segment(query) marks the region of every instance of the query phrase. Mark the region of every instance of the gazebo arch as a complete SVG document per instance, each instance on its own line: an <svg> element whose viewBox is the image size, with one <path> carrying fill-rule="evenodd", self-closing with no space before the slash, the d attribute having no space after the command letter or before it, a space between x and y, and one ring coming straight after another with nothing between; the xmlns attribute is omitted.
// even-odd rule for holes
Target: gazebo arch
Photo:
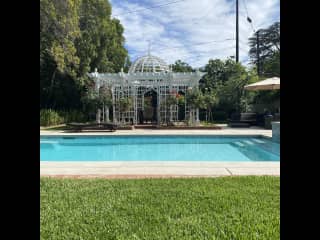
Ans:
<svg viewBox="0 0 320 240"><path fill-rule="evenodd" d="M171 106L170 111L170 120L167 111L168 107L166 104L169 96L175 96L179 92L183 92L187 95L187 91L189 88L198 88L199 81L205 73L199 71L193 72L173 72L163 60L149 54L148 55L138 58L131 66L128 73L124 73L122 68L120 73L98 73L96 68L95 72L89 74L94 80L97 91L102 86L110 87L112 94L113 122L117 124L122 122L129 123L138 124L139 116L139 111L143 110L144 98L144 94L152 88L157 94L157 126L168 122L168 118L170 121L178 121L178 108L177 104ZM125 111L121 111L120 106L120 98L131 98L133 103L131 108ZM187 119L191 110L188 104L187 96L186 95L185 116ZM197 108L194 113L190 115L195 117L192 121L199 122L199 111ZM98 117L97 121L100 121L100 117Z"/></svg>

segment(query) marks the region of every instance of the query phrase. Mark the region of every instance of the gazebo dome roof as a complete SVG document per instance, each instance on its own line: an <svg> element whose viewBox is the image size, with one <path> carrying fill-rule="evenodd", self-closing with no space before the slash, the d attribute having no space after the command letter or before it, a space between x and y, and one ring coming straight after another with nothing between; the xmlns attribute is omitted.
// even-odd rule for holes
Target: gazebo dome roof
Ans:
<svg viewBox="0 0 320 240"><path fill-rule="evenodd" d="M135 60L133 64L131 66L129 70L129 73L146 72L170 72L169 66L165 63L166 62L158 57L148 54L148 55L143 56Z"/></svg>

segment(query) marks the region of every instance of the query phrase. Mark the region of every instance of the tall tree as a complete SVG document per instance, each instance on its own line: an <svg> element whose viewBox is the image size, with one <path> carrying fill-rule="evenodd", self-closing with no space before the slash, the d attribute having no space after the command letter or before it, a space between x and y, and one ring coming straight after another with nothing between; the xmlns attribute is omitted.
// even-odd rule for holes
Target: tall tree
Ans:
<svg viewBox="0 0 320 240"><path fill-rule="evenodd" d="M78 9L80 4L80 0L40 0L40 97L42 106L48 106L55 107L57 103L55 95L55 90L57 85L58 77L62 77L68 75L75 77L77 67L79 63L79 59L76 53L76 49L74 43L75 39L80 35L78 24Z"/></svg>
<svg viewBox="0 0 320 240"><path fill-rule="evenodd" d="M173 71L176 72L193 72L194 70L189 64L180 60L176 60L174 64L170 65Z"/></svg>
<svg viewBox="0 0 320 240"><path fill-rule="evenodd" d="M40 103L40 108L77 108L81 107L81 102L80 98L84 86L88 81L87 73L93 71L97 67L99 71L114 72L118 72L125 64L128 54L124 46L123 28L118 19L111 19L111 6L108 0L40 0Z"/></svg>
<svg viewBox="0 0 320 240"><path fill-rule="evenodd" d="M249 38L249 44L250 48L249 53L252 63L256 65L257 63L257 56L259 53L260 63L261 75L269 77L270 76L280 76L280 22L276 22L267 28L258 30L253 36ZM259 51L257 48L257 33L259 40Z"/></svg>
<svg viewBox="0 0 320 240"><path fill-rule="evenodd" d="M230 77L237 73L238 69L236 62L232 59L230 58L224 61L223 61L219 59L214 59L216 60L210 59L208 62L205 66L204 70L206 73L202 78L200 81L200 87L203 91L205 88L209 89L213 89L229 80Z"/></svg>

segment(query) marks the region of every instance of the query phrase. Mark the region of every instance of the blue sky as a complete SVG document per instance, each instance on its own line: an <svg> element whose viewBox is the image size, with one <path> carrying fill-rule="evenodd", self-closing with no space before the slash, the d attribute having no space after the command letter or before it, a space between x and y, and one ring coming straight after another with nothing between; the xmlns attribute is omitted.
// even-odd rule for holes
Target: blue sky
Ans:
<svg viewBox="0 0 320 240"><path fill-rule="evenodd" d="M125 30L124 35L126 39L125 45L129 52L131 61L133 61L138 57L147 54L149 41L151 48L151 54L164 59L168 64L172 63L179 58L194 67L200 67L205 65L211 57L213 59L217 58L224 59L230 56L235 56L235 0L139 0L111 0L113 17L118 18L124 26ZM280 0L239 0L239 58L242 63L248 65L248 39L253 33L253 29L265 28L280 19ZM246 19L248 15L252 19L253 27ZM143 8L155 7L150 9Z"/></svg>

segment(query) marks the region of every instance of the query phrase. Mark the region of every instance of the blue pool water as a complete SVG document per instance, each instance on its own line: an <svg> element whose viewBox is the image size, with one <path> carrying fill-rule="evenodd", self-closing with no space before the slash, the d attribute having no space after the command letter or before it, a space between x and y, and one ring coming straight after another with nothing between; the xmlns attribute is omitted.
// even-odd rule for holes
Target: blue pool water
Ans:
<svg viewBox="0 0 320 240"><path fill-rule="evenodd" d="M40 137L40 160L43 161L280 161L280 145L266 138L260 137L232 137L210 136L102 136L60 137Z"/></svg>

